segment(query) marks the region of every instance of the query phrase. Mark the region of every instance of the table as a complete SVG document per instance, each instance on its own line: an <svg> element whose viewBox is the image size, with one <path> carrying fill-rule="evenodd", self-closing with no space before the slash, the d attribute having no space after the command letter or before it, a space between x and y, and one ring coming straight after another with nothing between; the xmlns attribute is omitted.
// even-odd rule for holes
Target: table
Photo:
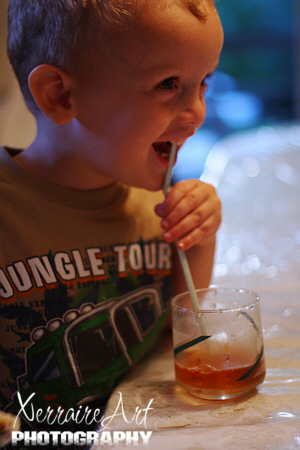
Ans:
<svg viewBox="0 0 300 450"><path fill-rule="evenodd" d="M171 336L166 330L154 352L146 358L125 377L112 394L106 410L105 417L113 416L116 411L121 412L121 399L124 413L112 418L108 431L152 431L147 449L198 450L217 450L221 449L238 450L262 449L283 450L300 448L300 200L300 127L296 124L265 127L231 136L218 143L210 153L203 176L204 180L212 182L216 187L223 204L223 222L218 233L218 240L212 284L251 289L260 294L267 371L265 380L256 393L240 399L225 401L206 401L192 397L176 384L174 377ZM138 446L128 445L123 440L117 445L104 444L100 448L145 448L139 435ZM133 418L135 412L148 407L153 408L143 412L131 423L125 422Z"/></svg>

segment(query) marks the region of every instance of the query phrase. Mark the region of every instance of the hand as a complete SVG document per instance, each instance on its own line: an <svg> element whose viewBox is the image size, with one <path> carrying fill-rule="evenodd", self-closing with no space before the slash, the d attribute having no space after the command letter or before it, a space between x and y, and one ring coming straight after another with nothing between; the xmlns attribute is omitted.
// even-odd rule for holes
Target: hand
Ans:
<svg viewBox="0 0 300 450"><path fill-rule="evenodd" d="M171 189L164 202L155 207L155 211L158 216L162 218L161 225L164 231L163 235L164 241L171 242L177 241L177 246L182 250L187 250L196 244L204 241L215 234L221 222L221 203L213 186L195 179L177 182Z"/></svg>

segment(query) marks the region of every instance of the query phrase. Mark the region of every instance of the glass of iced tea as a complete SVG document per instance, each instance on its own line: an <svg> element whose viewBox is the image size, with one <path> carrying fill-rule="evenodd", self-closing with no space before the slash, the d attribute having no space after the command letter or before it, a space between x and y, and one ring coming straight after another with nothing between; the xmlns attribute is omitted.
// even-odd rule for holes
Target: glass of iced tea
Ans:
<svg viewBox="0 0 300 450"><path fill-rule="evenodd" d="M182 293L173 298L171 303L175 369L177 383L194 396L214 400L229 399L245 395L256 389L257 386L263 382L265 375L262 329L260 316L259 297L253 292L242 289L213 287L206 289L200 289L196 291L199 304L199 308L195 309L189 293Z"/></svg>

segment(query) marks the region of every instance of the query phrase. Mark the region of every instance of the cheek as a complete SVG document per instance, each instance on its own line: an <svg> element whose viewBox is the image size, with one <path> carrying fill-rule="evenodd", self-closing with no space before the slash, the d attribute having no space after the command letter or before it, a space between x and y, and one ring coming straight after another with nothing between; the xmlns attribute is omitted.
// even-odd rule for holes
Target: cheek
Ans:
<svg viewBox="0 0 300 450"><path fill-rule="evenodd" d="M76 98L76 117L79 122L90 131L94 132L96 134L101 134L108 132L112 128L114 128L116 123L119 119L120 114L122 114L122 105L120 97L116 91L97 89L83 88L78 94Z"/></svg>
<svg viewBox="0 0 300 450"><path fill-rule="evenodd" d="M122 110L116 111L115 120L115 127L118 128L119 132L132 136L141 141L149 141L154 142L165 130L169 126L170 120L167 113L163 113L157 108L149 107L146 105L131 105L131 108L126 107Z"/></svg>
<svg viewBox="0 0 300 450"><path fill-rule="evenodd" d="M124 140L132 145L139 142L148 145L155 141L165 131L172 119L170 111L166 108L159 105L147 99L136 96L132 93L123 93L110 90L105 91L91 92L81 92L77 100L77 120L92 133L116 143Z"/></svg>

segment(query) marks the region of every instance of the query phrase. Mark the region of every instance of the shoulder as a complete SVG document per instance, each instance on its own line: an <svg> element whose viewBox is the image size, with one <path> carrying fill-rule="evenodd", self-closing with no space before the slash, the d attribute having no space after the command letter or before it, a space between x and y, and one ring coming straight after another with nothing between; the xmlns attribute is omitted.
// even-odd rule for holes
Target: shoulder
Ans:
<svg viewBox="0 0 300 450"><path fill-rule="evenodd" d="M15 163L13 160L13 154L12 156L9 150L3 146L0 146L0 153L1 179L3 179L4 178L6 173L13 171L13 170Z"/></svg>
<svg viewBox="0 0 300 450"><path fill-rule="evenodd" d="M14 157L23 150L14 149L5 147L0 145L0 177L1 185L2 189L7 185L15 184L16 180L20 180L21 173L20 169L14 158Z"/></svg>
<svg viewBox="0 0 300 450"><path fill-rule="evenodd" d="M7 167L12 169L16 164L13 158L21 152L22 152L22 150L3 146L0 146L0 163L2 167Z"/></svg>
<svg viewBox="0 0 300 450"><path fill-rule="evenodd" d="M12 147L2 146L0 144L0 155L1 159L4 158L9 158L9 159L14 157L15 156L19 154L23 151L23 149L11 148Z"/></svg>

